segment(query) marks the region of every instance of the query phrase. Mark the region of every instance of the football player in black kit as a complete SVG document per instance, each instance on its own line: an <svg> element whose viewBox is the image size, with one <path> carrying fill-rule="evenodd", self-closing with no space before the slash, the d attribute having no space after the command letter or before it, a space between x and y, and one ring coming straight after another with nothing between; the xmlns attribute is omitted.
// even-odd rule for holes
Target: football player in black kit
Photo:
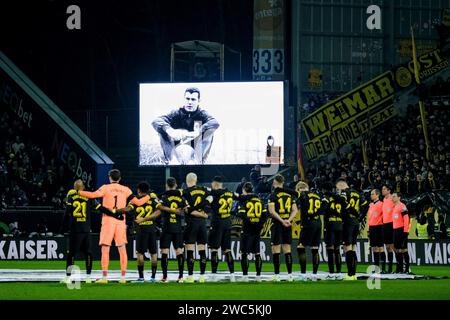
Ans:
<svg viewBox="0 0 450 320"><path fill-rule="evenodd" d="M359 233L360 221L362 217L360 212L365 212L365 209L368 203L358 192L350 189L345 179L341 178L336 181L336 188L337 194L345 198L347 204L344 212L343 221L343 239L347 268L347 274L344 278L344 280L357 280L356 274L357 262L356 247L357 237Z"/></svg>
<svg viewBox="0 0 450 320"><path fill-rule="evenodd" d="M274 177L273 184L274 189L269 198L268 209L274 223L271 230L271 239L274 271L274 275L271 281L280 281L279 275L280 269L280 253L282 247L285 259L288 275L287 281L293 281L292 270L292 256L291 252L292 232L292 223L297 213L297 206L295 202L295 196L293 190L283 188L284 182L284 177L279 174Z"/></svg>
<svg viewBox="0 0 450 320"><path fill-rule="evenodd" d="M161 208L163 221L160 241L161 255L161 264L163 275L161 282L167 282L168 258L171 242L176 251L176 256L178 264L178 268L179 274L177 282L182 283L183 281L184 264L183 243L183 232L181 222L183 211L179 210L185 208L185 203L182 190L177 189L177 183L174 177L169 177L166 182L166 191L160 196L160 200L163 205ZM169 208L174 211L163 210L165 207Z"/></svg>
<svg viewBox="0 0 450 320"><path fill-rule="evenodd" d="M66 265L66 276L59 282L67 284L70 282L71 271L75 261L75 256L78 252L82 252L85 256L86 270L86 283L92 283L91 275L92 265L91 236L91 214L95 211L109 215L119 220L123 220L123 215L114 213L108 209L90 199L81 196L77 194L77 191L86 189L82 180L76 180L74 183L74 189L69 190L67 196L65 213L63 219L62 228L64 229L69 222L69 248L67 252Z"/></svg>
<svg viewBox="0 0 450 320"><path fill-rule="evenodd" d="M233 203L234 193L223 187L222 178L219 176L215 176L211 184L212 189L211 192L212 199L211 208L212 215L211 220L211 228L209 234L209 246L211 249L211 263L212 275L211 279L214 281L217 280L216 276L219 260L218 249L221 248L222 252L225 256L230 273L230 281L235 282L234 269L234 262L231 250L231 211Z"/></svg>
<svg viewBox="0 0 450 320"><path fill-rule="evenodd" d="M307 183L303 182L299 182L296 187L296 191L300 194L297 200L297 206L300 211L300 217L301 229L299 243L297 247L301 271L300 280L306 281L310 279L314 281L317 280L316 274L317 274L319 263L319 254L318 252L321 238L322 228L322 223L320 217L320 215L324 213L324 206L321 196L313 192L309 191L309 187ZM311 278L306 277L306 267L307 263L306 258L306 247L310 247L312 255L313 273Z"/></svg>
<svg viewBox="0 0 450 320"><path fill-rule="evenodd" d="M346 198L344 196L331 193L329 192L323 200L327 204L326 207L324 220L325 226L325 240L327 252L329 274L326 278L330 279L341 279L340 273L342 264L341 249L343 233L343 216L347 206ZM334 266L336 266L336 271L334 267ZM334 274L335 270L337 274Z"/></svg>
<svg viewBox="0 0 450 320"><path fill-rule="evenodd" d="M135 211L135 220L137 233L136 240L137 267L139 276L136 282L144 282L144 266L145 258L144 254L149 250L151 257L151 275L150 282L156 282L157 262L157 240L155 220L161 213L160 209L161 205L157 200L154 194L147 202L140 206L135 206L130 202L124 210L126 212ZM144 181L137 184L137 192L140 199L150 193L150 185Z"/></svg>
<svg viewBox="0 0 450 320"><path fill-rule="evenodd" d="M184 282L190 283L194 282L193 274L194 268L194 253L195 243L197 243L197 247L199 251L200 261L200 276L198 281L202 283L206 280L204 276L206 268L206 256L205 245L207 241L207 229L206 222L212 199L209 192L205 187L197 186L197 175L194 173L189 173L186 177L187 188L183 191L183 196L187 203L185 214L186 219L185 244L187 255L188 276Z"/></svg>
<svg viewBox="0 0 450 320"><path fill-rule="evenodd" d="M260 254L260 236L262 228L267 217L267 212L258 196L253 193L253 188L251 182L246 182L242 187L243 194L238 199L238 212L237 216L243 218L243 225L240 244L241 260L241 264L243 275L243 281L248 283L248 270L249 266L248 259L248 254L251 253L255 255L256 277L257 282L261 281L260 277L262 268L262 262Z"/></svg>

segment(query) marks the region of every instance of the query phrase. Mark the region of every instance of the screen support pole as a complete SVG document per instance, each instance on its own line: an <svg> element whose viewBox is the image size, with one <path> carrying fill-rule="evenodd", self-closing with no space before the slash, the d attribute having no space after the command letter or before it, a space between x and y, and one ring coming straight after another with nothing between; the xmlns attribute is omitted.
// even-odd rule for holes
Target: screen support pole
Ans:
<svg viewBox="0 0 450 320"><path fill-rule="evenodd" d="M166 166L165 170L165 174L166 182L167 180L170 176L170 167L168 166Z"/></svg>

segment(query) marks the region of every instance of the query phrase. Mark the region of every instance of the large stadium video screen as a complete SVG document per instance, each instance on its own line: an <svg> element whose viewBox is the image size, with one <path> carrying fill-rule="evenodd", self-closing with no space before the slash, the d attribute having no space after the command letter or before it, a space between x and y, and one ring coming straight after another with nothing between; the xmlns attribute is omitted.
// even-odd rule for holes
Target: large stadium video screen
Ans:
<svg viewBox="0 0 450 320"><path fill-rule="evenodd" d="M224 165L247 164L270 164L266 154L268 144L281 147L279 161L283 164L284 126L284 82L228 82L206 83L148 83L140 84L139 126L139 166L183 165Z"/></svg>

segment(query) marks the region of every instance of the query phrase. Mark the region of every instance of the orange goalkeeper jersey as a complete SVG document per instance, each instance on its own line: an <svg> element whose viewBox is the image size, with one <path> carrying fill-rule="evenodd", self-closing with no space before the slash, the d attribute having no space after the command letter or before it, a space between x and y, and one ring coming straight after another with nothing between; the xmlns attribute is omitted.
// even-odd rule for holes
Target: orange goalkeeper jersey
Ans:
<svg viewBox="0 0 450 320"><path fill-rule="evenodd" d="M103 185L96 191L92 192L86 191L79 191L79 195L89 198L103 198L102 202L103 206L111 210L118 209L122 209L126 207L128 198L132 195L132 191L127 187L115 182L109 184ZM147 202L150 198L148 195L140 199L134 198L130 201L137 206L140 206ZM102 224L106 220L111 220L116 222L120 221L112 217L103 214L103 219ZM125 224L125 219L120 222Z"/></svg>

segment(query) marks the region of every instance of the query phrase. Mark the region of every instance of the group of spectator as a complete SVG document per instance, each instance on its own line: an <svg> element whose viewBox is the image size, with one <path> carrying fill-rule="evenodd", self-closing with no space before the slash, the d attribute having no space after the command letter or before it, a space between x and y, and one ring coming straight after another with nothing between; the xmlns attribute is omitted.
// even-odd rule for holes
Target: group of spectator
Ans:
<svg viewBox="0 0 450 320"><path fill-rule="evenodd" d="M44 153L42 147L34 143L28 137L21 122L13 118L5 111L0 119L0 203L1 209L24 206L51 206L55 208L62 208L66 191L63 186L67 185L67 177L65 168L61 165L57 167L55 159L50 159Z"/></svg>
<svg viewBox="0 0 450 320"><path fill-rule="evenodd" d="M396 117L374 129L365 137L368 163L364 161L363 149L361 144L355 144L351 146L346 151L338 150L336 156L328 160L314 161L304 163L305 170L305 180L313 187L319 190L324 186L331 187L339 177L345 177L351 188L363 192L368 191L373 188L381 189L384 183L390 185L394 191L399 192L406 198L412 198L425 192L450 191L450 129L448 125L450 121L450 110L444 106L426 105L426 117L429 141L429 158L427 159L427 149L418 105L408 105L405 115ZM249 178L254 187L255 192L263 195L270 192L271 184L267 182L267 177L261 175L261 166L255 166L250 173ZM445 212L439 212L439 220L440 228L445 234ZM295 174L286 185L292 189L299 180L299 177ZM441 90L450 84L449 80L445 82L437 82L436 86ZM236 192L247 179L244 177ZM428 214L429 220L434 219L434 215ZM433 223L429 223L430 229L434 228ZM422 211L420 219L425 219Z"/></svg>
<svg viewBox="0 0 450 320"><path fill-rule="evenodd" d="M426 192L441 190L450 190L450 130L448 126L450 119L450 111L441 107L427 106L427 123L431 158L427 161L426 154L426 146L418 106L409 105L404 118L400 116L373 130L367 138L367 153L368 163L364 163L364 159L361 145L352 145L349 151L339 153L338 157L328 161L324 160L305 164L307 182L318 188L325 183L331 183L341 177L345 177L351 187L361 191L371 188L381 188L384 183L391 185L393 189L409 197ZM256 193L269 193L272 188L266 177L261 175L261 167L257 165L250 171L249 180L253 185ZM294 176L289 184L291 188L295 187L298 177ZM244 177L238 187L237 192L248 179Z"/></svg>
<svg viewBox="0 0 450 320"><path fill-rule="evenodd" d="M305 101L307 101L308 102L303 105L303 112L307 114L313 112L327 103L339 97L342 93L338 92L326 92L322 93L316 92L318 93L315 92L311 93L307 93L306 96Z"/></svg>
<svg viewBox="0 0 450 320"><path fill-rule="evenodd" d="M361 145L352 145L350 151L339 153L337 158L329 161L325 160L307 165L306 179L316 185L329 181L334 181L340 177L345 177L349 182L350 186L358 190L364 190L368 188L381 188L383 183L388 183L396 190L407 196L413 196L425 192L450 189L450 131L448 125L450 118L450 111L441 107L427 106L427 122L430 150L430 160L426 156L426 145L418 106L409 105L405 117L400 116L373 130L367 138L367 155L368 163L364 163L364 159Z"/></svg>
<svg viewBox="0 0 450 320"><path fill-rule="evenodd" d="M442 77L438 77L434 83L429 87L425 93L427 96L446 95L446 96L450 95L450 77L448 77L445 81Z"/></svg>

